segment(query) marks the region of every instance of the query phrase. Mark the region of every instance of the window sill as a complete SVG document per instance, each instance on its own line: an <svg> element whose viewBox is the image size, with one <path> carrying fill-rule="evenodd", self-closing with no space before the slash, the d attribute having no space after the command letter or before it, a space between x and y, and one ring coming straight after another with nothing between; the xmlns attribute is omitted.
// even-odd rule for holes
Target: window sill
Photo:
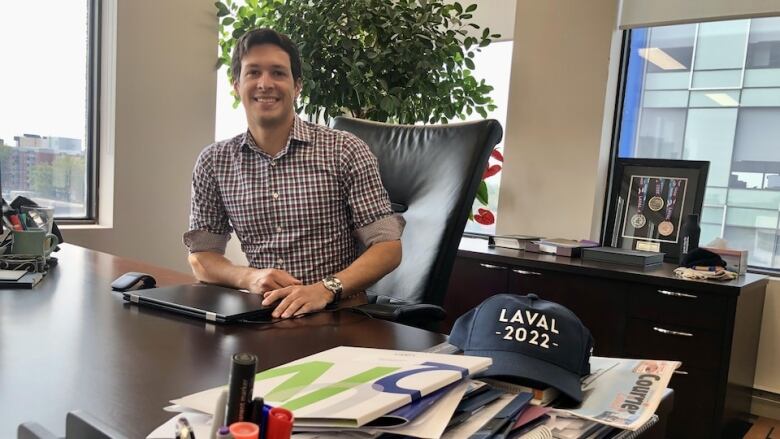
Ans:
<svg viewBox="0 0 780 439"><path fill-rule="evenodd" d="M113 229L113 226L97 224L92 223L90 224L58 224L58 227L62 230L108 230Z"/></svg>

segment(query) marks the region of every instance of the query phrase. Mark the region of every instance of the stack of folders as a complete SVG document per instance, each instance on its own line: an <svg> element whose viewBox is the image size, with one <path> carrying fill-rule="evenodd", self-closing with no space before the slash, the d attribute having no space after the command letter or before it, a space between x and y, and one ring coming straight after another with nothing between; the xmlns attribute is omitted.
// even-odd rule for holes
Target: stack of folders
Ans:
<svg viewBox="0 0 780 439"><path fill-rule="evenodd" d="M605 262L640 267L650 267L660 265L663 261L664 253L607 247L596 247L583 250L582 259L587 260Z"/></svg>
<svg viewBox="0 0 780 439"><path fill-rule="evenodd" d="M541 237L528 235L497 235L488 237L488 247L500 247L521 250L525 250L528 244L534 241L541 239Z"/></svg>
<svg viewBox="0 0 780 439"><path fill-rule="evenodd" d="M341 346L256 374L253 395L262 397L267 405L285 408L294 414L293 430L295 439L376 438L384 434L421 438L534 439L605 439L630 434L596 419L584 419L581 414L551 409L558 399L558 391L549 387L539 389L488 379L473 380L470 375L484 371L492 363L489 358L441 353L385 350ZM219 400L224 388L215 388L174 400L168 410L180 413L147 437L152 438L170 437L171 426L184 414L193 427L196 437L208 437L216 407L225 402ZM583 381L584 386L616 369L621 360L603 359L600 365L592 362L591 370L595 372ZM633 371L639 367L632 361L628 375L636 381ZM605 411L599 402L596 411ZM665 367L670 375L674 368Z"/></svg>
<svg viewBox="0 0 780 439"><path fill-rule="evenodd" d="M581 251L585 248L599 246L598 242L587 240L575 240L559 238L553 239L544 239L532 242L526 247L526 251L541 253L547 253L562 256L575 258L581 256Z"/></svg>

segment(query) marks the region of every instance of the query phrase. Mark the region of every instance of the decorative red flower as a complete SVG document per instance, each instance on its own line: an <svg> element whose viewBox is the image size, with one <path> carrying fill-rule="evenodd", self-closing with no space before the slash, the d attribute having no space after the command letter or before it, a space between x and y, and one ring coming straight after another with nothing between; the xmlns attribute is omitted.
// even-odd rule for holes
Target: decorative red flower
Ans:
<svg viewBox="0 0 780 439"><path fill-rule="evenodd" d="M502 169L501 165L495 164L490 166L489 166L484 173L482 178L483 180L488 178L496 174Z"/></svg>
<svg viewBox="0 0 780 439"><path fill-rule="evenodd" d="M495 220L494 214L489 210L482 208L478 208L478 213L474 215L474 220L478 223L484 225L489 225L494 224Z"/></svg>
<svg viewBox="0 0 780 439"><path fill-rule="evenodd" d="M491 154L491 158L492 157L496 160L502 162L504 161L504 158L501 152L496 149L494 149Z"/></svg>

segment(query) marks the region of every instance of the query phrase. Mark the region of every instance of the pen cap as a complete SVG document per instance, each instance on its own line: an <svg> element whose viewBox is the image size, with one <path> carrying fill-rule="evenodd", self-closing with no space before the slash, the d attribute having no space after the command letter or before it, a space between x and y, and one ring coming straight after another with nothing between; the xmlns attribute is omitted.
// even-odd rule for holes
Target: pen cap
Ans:
<svg viewBox="0 0 780 439"><path fill-rule="evenodd" d="M250 401L251 403L254 383L254 378L257 359L255 355L247 353L239 353L233 355L228 387L225 421L225 425L231 425L236 422L247 420L249 413Z"/></svg>
<svg viewBox="0 0 780 439"><path fill-rule="evenodd" d="M279 407L275 407L270 410L268 417L268 425L265 439L289 439L291 436L294 419L293 413L286 409Z"/></svg>
<svg viewBox="0 0 780 439"><path fill-rule="evenodd" d="M230 425L229 430L232 435L234 439L259 439L259 428L256 424L249 422L237 422Z"/></svg>

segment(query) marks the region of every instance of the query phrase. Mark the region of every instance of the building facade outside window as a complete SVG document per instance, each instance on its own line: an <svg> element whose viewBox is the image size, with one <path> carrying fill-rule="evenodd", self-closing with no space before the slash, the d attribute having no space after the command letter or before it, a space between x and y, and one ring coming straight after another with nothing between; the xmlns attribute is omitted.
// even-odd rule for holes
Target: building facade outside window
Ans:
<svg viewBox="0 0 780 439"><path fill-rule="evenodd" d="M711 162L701 220L701 245L720 237L726 238L730 247L749 250L749 264L758 268L780 269L780 131L780 18L751 19L635 29L631 31L629 53L617 154L622 157L705 160Z"/></svg>
<svg viewBox="0 0 780 439"><path fill-rule="evenodd" d="M0 9L0 57L5 63L0 84L0 167L2 196L9 203L19 195L33 199L40 205L54 207L57 218L94 219L91 183L94 179L91 162L95 145L91 135L93 112L92 106L95 78L91 73L95 58L90 48L97 25L90 19L97 16L97 1L82 0L50 0L30 2L4 2Z"/></svg>

